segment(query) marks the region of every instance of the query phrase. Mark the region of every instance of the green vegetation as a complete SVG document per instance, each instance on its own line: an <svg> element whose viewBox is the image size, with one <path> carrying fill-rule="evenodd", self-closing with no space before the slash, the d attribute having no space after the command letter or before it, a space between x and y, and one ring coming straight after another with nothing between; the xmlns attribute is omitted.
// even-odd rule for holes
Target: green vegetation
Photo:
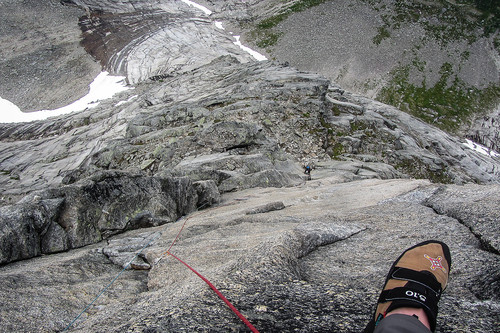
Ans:
<svg viewBox="0 0 500 333"><path fill-rule="evenodd" d="M390 37L390 33L389 32L385 26L382 26L378 28L378 32L376 36L373 38L373 42L375 45L379 45L383 40Z"/></svg>
<svg viewBox="0 0 500 333"><path fill-rule="evenodd" d="M431 170L428 165L423 164L422 162L417 159L409 159L404 161L401 161L395 165L396 169L408 174L415 178L420 179L427 179L434 183L449 184L453 183L452 179L449 175L445 167L441 169L437 170Z"/></svg>
<svg viewBox="0 0 500 333"><path fill-rule="evenodd" d="M461 80L455 72L460 72L462 67L470 57L470 52L466 51L459 55L460 63L455 69L450 63L443 63L439 72L438 82L431 86L425 80L425 63L419 60L417 56L420 45L415 45L413 50L414 58L410 64L399 66L390 73L391 79L378 95L377 99L385 103L393 105L447 131L454 131L462 124L467 121L472 114L485 111L500 101L500 86L496 83L482 89L470 86ZM459 0L454 3L444 0L437 0L433 2L407 1L397 0L390 6L381 5L381 1L361 0L379 12L383 22L373 40L374 45L378 45L403 25L417 24L425 30L425 35L421 40L422 46L430 40L438 41L444 49L453 41L466 41L471 44L482 36L490 36L500 29L500 2L496 0ZM424 81L419 85L413 84L410 75L416 72L423 73ZM495 35L494 46L500 54L500 37Z"/></svg>
<svg viewBox="0 0 500 333"><path fill-rule="evenodd" d="M459 64L442 63L438 76L438 81L426 79L426 63L418 58L419 50L430 41L437 41L444 49L453 41L465 41L472 43L482 36L494 36L493 45L500 54L500 0L456 0L416 1L397 0L385 3L379 0L361 0L379 13L382 23L373 39L373 43L377 45L390 38L398 28L410 24L416 24L424 29L425 33L418 45L414 45L412 51L415 58L408 64L402 64L390 73L390 82L377 94L377 99L385 103L393 105L429 123L436 125L442 129L453 132L469 120L472 115L491 109L495 104L500 102L500 85L493 84L481 89L469 85L460 79L459 73L469 60L472 54L468 51L456 54ZM262 48L269 48L277 43L282 34L276 27L291 15L332 0L283 0L281 2L288 6L284 11L258 22L252 33L256 45ZM377 86L377 82L366 82L361 85L367 92ZM423 80L417 84L415 78L411 77L414 72L423 75ZM341 80L349 69L345 68L339 74L337 80ZM339 111L333 109L334 115Z"/></svg>
<svg viewBox="0 0 500 333"><path fill-rule="evenodd" d="M339 142L335 142L332 148L331 155L330 157L334 159L338 158L341 155L345 152L345 150L344 146L340 143Z"/></svg>
<svg viewBox="0 0 500 333"><path fill-rule="evenodd" d="M500 29L500 2L497 0L474 0L473 2L476 9L480 10L482 14L480 18L485 34L489 35ZM463 1L467 3L472 1Z"/></svg>
<svg viewBox="0 0 500 333"><path fill-rule="evenodd" d="M425 121L436 125L444 130L452 132L469 119L471 115L491 108L500 102L500 85L491 85L482 90L468 85L458 78L454 72L451 64L445 62L439 71L440 79L431 87L427 86L425 79L419 87L409 82L411 65L401 66L395 69L391 74L392 79L380 92L377 99L385 103L393 105Z"/></svg>
<svg viewBox="0 0 500 333"><path fill-rule="evenodd" d="M378 33L373 39L374 44L379 45L384 38L389 38L392 31L399 29L402 25L406 25L410 23L419 23L425 30L428 36L440 41L444 47L449 41L458 40L466 40L472 43L477 39L479 29L484 36L489 36L500 29L500 2L496 0L458 0L455 4L445 0L438 0L431 2L396 0L390 8L382 4L381 1L365 0L361 0L382 14L383 25L378 28ZM431 17L438 18L438 20L430 19Z"/></svg>
<svg viewBox="0 0 500 333"><path fill-rule="evenodd" d="M351 122L350 123L351 132L361 131L365 131L370 127L365 122L357 121L359 120L355 120Z"/></svg>
<svg viewBox="0 0 500 333"><path fill-rule="evenodd" d="M256 45L261 48L266 48L275 45L282 34L280 33L267 32L267 33L261 35L261 39L256 42Z"/></svg>
<svg viewBox="0 0 500 333"><path fill-rule="evenodd" d="M258 23L257 27L260 29L269 29L274 27L284 20L290 15L297 12L300 12L307 9L321 4L325 2L331 0L300 0L292 5L284 12L269 18L265 19ZM287 2L289 3L294 1L288 0L283 0L283 2Z"/></svg>
<svg viewBox="0 0 500 333"><path fill-rule="evenodd" d="M338 106L334 105L331 110L332 110L333 115L338 116L340 116L341 112Z"/></svg>
<svg viewBox="0 0 500 333"><path fill-rule="evenodd" d="M283 2L288 3L293 3L292 5L288 7L285 11L276 15L265 19L261 21L257 24L256 29L251 33L256 40L256 45L261 48L266 48L275 45L282 34L274 31L274 28L280 23L290 16L291 14L303 11L314 6L316 6L331 0L300 0L294 3L295 2L291 0L282 0Z"/></svg>

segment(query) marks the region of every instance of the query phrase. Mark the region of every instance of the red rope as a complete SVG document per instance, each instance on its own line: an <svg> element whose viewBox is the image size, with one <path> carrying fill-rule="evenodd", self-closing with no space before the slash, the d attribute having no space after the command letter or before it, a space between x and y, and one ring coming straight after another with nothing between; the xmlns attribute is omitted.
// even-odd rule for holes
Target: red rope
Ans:
<svg viewBox="0 0 500 333"><path fill-rule="evenodd" d="M205 283L207 283L210 287L226 304L246 325L251 331L255 333L259 333L259 331L242 315L212 283L195 270L186 263L168 251L167 253L183 264L202 279Z"/></svg>
<svg viewBox="0 0 500 333"><path fill-rule="evenodd" d="M181 228L173 241L168 249L165 253L169 253L169 252L177 241L187 222L191 217L187 217L189 218L186 218Z"/></svg>
<svg viewBox="0 0 500 333"><path fill-rule="evenodd" d="M175 238L168 249L163 255L169 252L175 244L179 238L188 220L202 214L204 212L198 212L198 214L193 215L186 218ZM214 210L234 204L235 203L230 202L216 207L215 206Z"/></svg>

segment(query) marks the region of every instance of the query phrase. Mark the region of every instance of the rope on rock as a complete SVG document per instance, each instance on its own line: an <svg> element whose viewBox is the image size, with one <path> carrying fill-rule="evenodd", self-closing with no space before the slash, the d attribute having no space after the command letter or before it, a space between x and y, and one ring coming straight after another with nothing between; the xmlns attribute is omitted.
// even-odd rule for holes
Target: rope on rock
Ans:
<svg viewBox="0 0 500 333"><path fill-rule="evenodd" d="M243 321L250 330L255 333L259 333L259 331L248 321L246 317L241 314L236 308L218 289L207 279L186 263L170 252L168 250L167 254L171 256L177 260L184 265L193 272L199 277L218 295L220 299L222 299L231 310L239 317L241 321Z"/></svg>
<svg viewBox="0 0 500 333"><path fill-rule="evenodd" d="M62 332L68 331L71 327L97 300L103 294L108 290L111 286L122 274L131 264L150 244L156 240L162 235L166 227L167 226L161 231L153 238L138 252L136 254L118 274L113 279L88 305L84 308ZM158 263L162 258L173 246L175 244L188 220L196 215L186 218L180 230L172 243L169 248L159 259L156 263Z"/></svg>
<svg viewBox="0 0 500 333"><path fill-rule="evenodd" d="M163 252L161 256L157 259L156 260L154 264L157 265L172 248L176 243L180 236L187 222L187 221L204 213L206 212L202 211L190 216L185 219L179 231L169 247L165 252ZM234 204L234 202L230 202L225 204L214 207L210 210L214 210L229 206ZM199 209L203 208L206 205L202 205Z"/></svg>
<svg viewBox="0 0 500 333"><path fill-rule="evenodd" d="M247 318L240 313L236 308L216 287L207 279L186 263L170 252L172 248L176 243L180 236L188 220L197 216L203 212L199 212L198 214L193 215L186 218L179 231L169 247L167 251L166 251L156 260L155 264L157 264L163 259L166 254L171 256L180 262L193 272L199 277L217 294L219 298L223 300L226 304L251 331L255 333L259 333L259 331L249 322ZM231 202L226 204L215 207L214 209L217 209L234 204L235 203Z"/></svg>
<svg viewBox="0 0 500 333"><path fill-rule="evenodd" d="M253 333L260 333L227 299L213 284L190 266L186 263L171 253L170 251L179 238L188 220L203 213L201 212L198 213L186 218L179 231L169 247L167 251L166 251L156 260L155 265L166 255L170 255L183 264L198 276L206 283L210 286L210 287L226 304L246 325ZM66 332L97 300L102 294L108 290L111 286L131 264L148 246L160 237L165 229L163 229L145 245L141 249L114 278L80 313L62 332ZM215 207L214 209L218 209L235 203L231 202L226 204Z"/></svg>

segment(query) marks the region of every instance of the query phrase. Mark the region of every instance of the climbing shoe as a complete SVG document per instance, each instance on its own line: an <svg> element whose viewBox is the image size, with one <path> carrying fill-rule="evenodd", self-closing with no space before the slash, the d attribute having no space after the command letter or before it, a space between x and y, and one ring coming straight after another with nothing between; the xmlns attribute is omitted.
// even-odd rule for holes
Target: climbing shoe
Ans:
<svg viewBox="0 0 500 333"><path fill-rule="evenodd" d="M387 276L383 290L380 295L375 313L373 317L365 329L363 333L369 333L373 332L378 323L385 318L386 314L400 307L422 308L426 313L428 317L432 332L434 332L436 327L436 319L438 311L438 304L441 294L447 286L451 261L451 257L449 249L447 245L438 241L432 240L420 243L406 250L402 254L393 264Z"/></svg>

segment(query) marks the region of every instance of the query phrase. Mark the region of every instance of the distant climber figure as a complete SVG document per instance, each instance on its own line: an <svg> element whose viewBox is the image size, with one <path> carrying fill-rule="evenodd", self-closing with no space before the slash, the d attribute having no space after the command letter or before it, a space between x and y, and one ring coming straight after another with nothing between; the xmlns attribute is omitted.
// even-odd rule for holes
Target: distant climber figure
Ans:
<svg viewBox="0 0 500 333"><path fill-rule="evenodd" d="M307 176L307 180L311 180L311 169L312 169L310 165L307 165L303 168L305 169L304 172Z"/></svg>

